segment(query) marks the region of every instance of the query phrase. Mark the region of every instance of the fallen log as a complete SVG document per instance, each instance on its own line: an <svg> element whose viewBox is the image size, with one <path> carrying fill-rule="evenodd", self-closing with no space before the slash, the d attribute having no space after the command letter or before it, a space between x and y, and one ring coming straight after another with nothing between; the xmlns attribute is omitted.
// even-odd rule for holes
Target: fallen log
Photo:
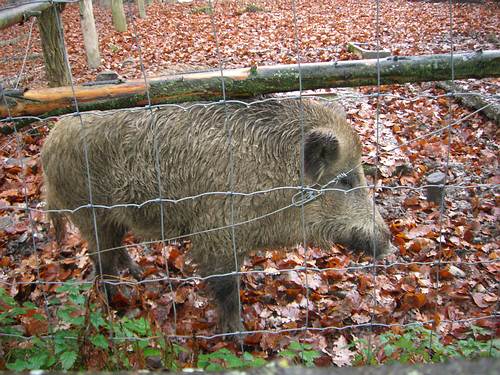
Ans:
<svg viewBox="0 0 500 375"><path fill-rule="evenodd" d="M139 107L149 105L146 84L142 79L117 84L83 86L69 87L30 89L20 93L5 91L0 94L0 119L9 119L21 116L36 116L41 118L75 111L74 100L76 99L80 111L105 110L129 107ZM260 94L293 91L299 90L299 65L277 65L225 70L223 73L226 99L238 99L254 97ZM169 103L222 99L222 86L221 71L211 71L150 78L147 83L152 104ZM302 89L312 89L377 85L377 59L301 64ZM391 57L380 60L380 84L398 84L410 82L437 81L449 79L451 68L450 55L446 54L400 57ZM471 78L500 77L500 50L454 54L453 62L456 79Z"/></svg>
<svg viewBox="0 0 500 375"><path fill-rule="evenodd" d="M17 23L24 22L30 17L50 8L53 4L48 1L46 2L42 2L32 3L17 5L5 8L0 10L0 30L8 27Z"/></svg>
<svg viewBox="0 0 500 375"><path fill-rule="evenodd" d="M455 99L467 107L477 110L481 109L481 113L482 113L488 118L494 121L498 125L500 125L500 103L498 100L498 96L496 102L481 95L467 95L469 93L467 89L463 88L459 83L455 83L448 81L444 82L437 82L436 85L441 88L450 93L456 93ZM465 95L459 95L464 93Z"/></svg>

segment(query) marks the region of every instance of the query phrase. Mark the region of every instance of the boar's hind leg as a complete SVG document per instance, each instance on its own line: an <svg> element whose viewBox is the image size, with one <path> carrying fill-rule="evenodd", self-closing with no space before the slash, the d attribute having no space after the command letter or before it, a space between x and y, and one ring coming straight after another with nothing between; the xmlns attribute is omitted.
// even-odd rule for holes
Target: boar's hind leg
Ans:
<svg viewBox="0 0 500 375"><path fill-rule="evenodd" d="M240 319L238 285L239 281L239 275L217 276L213 276L215 275L231 273L235 271L234 258L233 253L224 253L217 247L226 242L223 240L217 243L213 248L208 243L197 240L193 240L193 256L199 267L200 274L204 277L209 277L206 281L209 289L215 300L218 312L219 330L225 333L245 331ZM238 265L242 265L243 256L239 256Z"/></svg>
<svg viewBox="0 0 500 375"><path fill-rule="evenodd" d="M244 331L244 329L240 319L239 306L238 283L239 281L238 276L226 276L222 277L215 277L207 280L210 290L216 301L218 313L219 327L222 332L226 333Z"/></svg>

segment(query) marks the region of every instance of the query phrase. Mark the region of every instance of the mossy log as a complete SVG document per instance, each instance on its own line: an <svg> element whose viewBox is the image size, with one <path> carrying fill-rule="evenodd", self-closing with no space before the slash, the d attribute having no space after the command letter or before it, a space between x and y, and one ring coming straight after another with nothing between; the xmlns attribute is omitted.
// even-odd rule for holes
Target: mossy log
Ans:
<svg viewBox="0 0 500 375"><path fill-rule="evenodd" d="M27 90L23 92L4 92L5 98L0 98L0 119L22 116L36 116L41 118L75 111L74 101L76 97L80 111L105 110L129 107L139 107L148 105L146 83L142 80L135 80L117 84L91 85L75 86L75 98L71 86L64 87ZM225 70L223 74L227 99L239 99L255 97L260 94L294 91L299 90L299 67L295 65L278 65ZM218 70L152 78L147 81L152 104L169 103L222 99L222 85L221 72ZM364 60L301 64L302 89L312 89L377 85L377 59ZM380 84L398 84L410 82L437 81L449 79L451 68L450 55L446 54L403 57L391 57L380 60ZM455 54L453 62L456 79L471 78L500 77L500 50Z"/></svg>

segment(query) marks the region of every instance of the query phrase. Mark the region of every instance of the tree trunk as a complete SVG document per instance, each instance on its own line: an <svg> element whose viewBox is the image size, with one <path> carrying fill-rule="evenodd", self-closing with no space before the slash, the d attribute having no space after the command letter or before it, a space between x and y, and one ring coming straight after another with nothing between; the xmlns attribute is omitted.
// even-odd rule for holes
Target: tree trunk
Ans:
<svg viewBox="0 0 500 375"><path fill-rule="evenodd" d="M153 104L222 99L222 82L219 70L172 76L148 78L148 89L143 80L128 81L120 84L108 84L98 83L75 87L75 95L78 102L80 111L99 110L143 106L148 105L147 88ZM250 98L260 94L294 91L299 89L299 71L297 65L278 65L226 70L223 73L227 99ZM377 85L377 60L360 60L301 64L303 90L337 87L347 87L373 85ZM5 100L0 99L0 118L7 118L8 111L4 103L6 99L12 116L33 115L43 117L74 111L72 87L61 87L51 89L39 89L5 92ZM402 83L444 80L449 79L451 66L449 54L391 58L380 60L380 72L381 84L398 84ZM495 77L500 77L500 50L454 54L455 79Z"/></svg>
<svg viewBox="0 0 500 375"><path fill-rule="evenodd" d="M57 87L69 85L71 82L70 73L65 60L65 47L63 35L62 24L60 21L60 9L57 5L42 11L38 19L42 47L45 63L45 67L47 79L50 87Z"/></svg>
<svg viewBox="0 0 500 375"><path fill-rule="evenodd" d="M93 12L92 0L80 0L79 7L80 5L80 17L83 36L85 49L86 51L87 61L89 68L94 69L100 66L100 59L99 44L98 35L96 29L94 17Z"/></svg>
<svg viewBox="0 0 500 375"><path fill-rule="evenodd" d="M138 9L139 13L139 17L143 19L147 17L146 13L145 4L145 0L137 0Z"/></svg>
<svg viewBox="0 0 500 375"><path fill-rule="evenodd" d="M115 30L119 32L123 32L127 31L127 27L126 18L123 5L123 0L112 0L111 4L112 10L112 19Z"/></svg>

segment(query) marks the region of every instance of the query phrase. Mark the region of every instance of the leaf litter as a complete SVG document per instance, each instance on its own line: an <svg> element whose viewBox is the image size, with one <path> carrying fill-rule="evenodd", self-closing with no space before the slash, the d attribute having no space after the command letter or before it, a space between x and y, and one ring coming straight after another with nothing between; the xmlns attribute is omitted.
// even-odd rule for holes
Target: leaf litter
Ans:
<svg viewBox="0 0 500 375"><path fill-rule="evenodd" d="M372 269L372 259L335 245L328 249L317 248L263 249L247 259L242 271L263 271L243 274L241 296L243 317L247 331L293 330L285 333L260 332L244 336L245 348L266 358L298 338L324 353L317 364L351 365L354 356L348 346L353 337L368 337L370 324L402 325L433 320L438 333L447 341L463 338L469 324L449 321L476 318L475 324L492 330L492 336L498 336L498 327L485 317L495 313L498 302L498 198L494 190L471 185L498 184L498 127L478 113L434 136L428 134L472 113L449 99L432 97L444 93L431 83L382 86L382 92L394 94L379 100L379 164L376 160L376 99L368 96L355 101L343 101L349 119L362 137L366 164L376 167L377 173L368 174L379 186L390 187L377 190L376 201L391 229L398 252L384 261L394 265ZM0 277L12 297L42 306L45 293L55 294L56 284L32 284L39 279L60 283L71 279L88 280L95 274L86 252L86 244L72 227L61 247L56 246L45 215L37 211L26 212L26 201L30 208L43 209L39 152L50 127L48 123L0 139ZM148 76L217 67L219 62L209 14L195 11L205 3L196 1L186 4L151 4L146 20L137 19L134 8L127 11L134 19L141 43L142 57ZM241 2L217 2L215 8L221 57L226 68L296 62L292 12L288 1L256 1L263 12L242 12ZM345 48L348 41L366 42L374 40L375 28L372 2L348 0L334 3L315 0L297 6L301 62L355 59ZM191 280L173 283L171 291L168 282L151 282L135 287L131 298L121 301L126 314L149 317L165 334L210 335L217 332L215 307L206 294L203 281ZM400 55L449 52L447 4L399 1L381 1L381 45ZM114 69L125 78L140 78L139 57L133 29L121 34L113 32L106 8L94 7L104 65L94 72L86 68L80 31L77 6L67 5L63 15L65 37L76 83L92 80L100 70ZM454 7L454 42L456 50L498 49L499 5L487 0L484 4L461 4ZM130 251L150 279L166 277L167 265L171 277L190 278L196 271L187 259L190 242L133 246ZM399 188L425 185L425 177L435 171L444 171L451 141L447 175L447 188L444 205L445 215L441 217L439 206L425 200L425 191ZM42 60L29 60L22 84L31 87L45 86ZM236 350L231 341L178 339L188 347L208 352L226 346ZM28 336L47 333L47 325L26 315L20 323ZM494 94L498 79L464 81L472 90ZM16 60L1 69L0 74L5 80L19 73L20 65ZM2 52L2 58L20 54L19 45L8 45ZM6 30L5 39L28 29L28 23ZM36 27L31 53L41 52ZM366 96L377 92L374 87L362 87L355 91ZM323 272L294 270L303 266L306 258L308 268L329 269ZM307 320L309 326L329 330L300 332ZM138 241L129 235L124 242L132 246ZM385 330L374 326L375 333ZM175 304L177 326L173 318ZM410 100L416 93L422 97Z"/></svg>

